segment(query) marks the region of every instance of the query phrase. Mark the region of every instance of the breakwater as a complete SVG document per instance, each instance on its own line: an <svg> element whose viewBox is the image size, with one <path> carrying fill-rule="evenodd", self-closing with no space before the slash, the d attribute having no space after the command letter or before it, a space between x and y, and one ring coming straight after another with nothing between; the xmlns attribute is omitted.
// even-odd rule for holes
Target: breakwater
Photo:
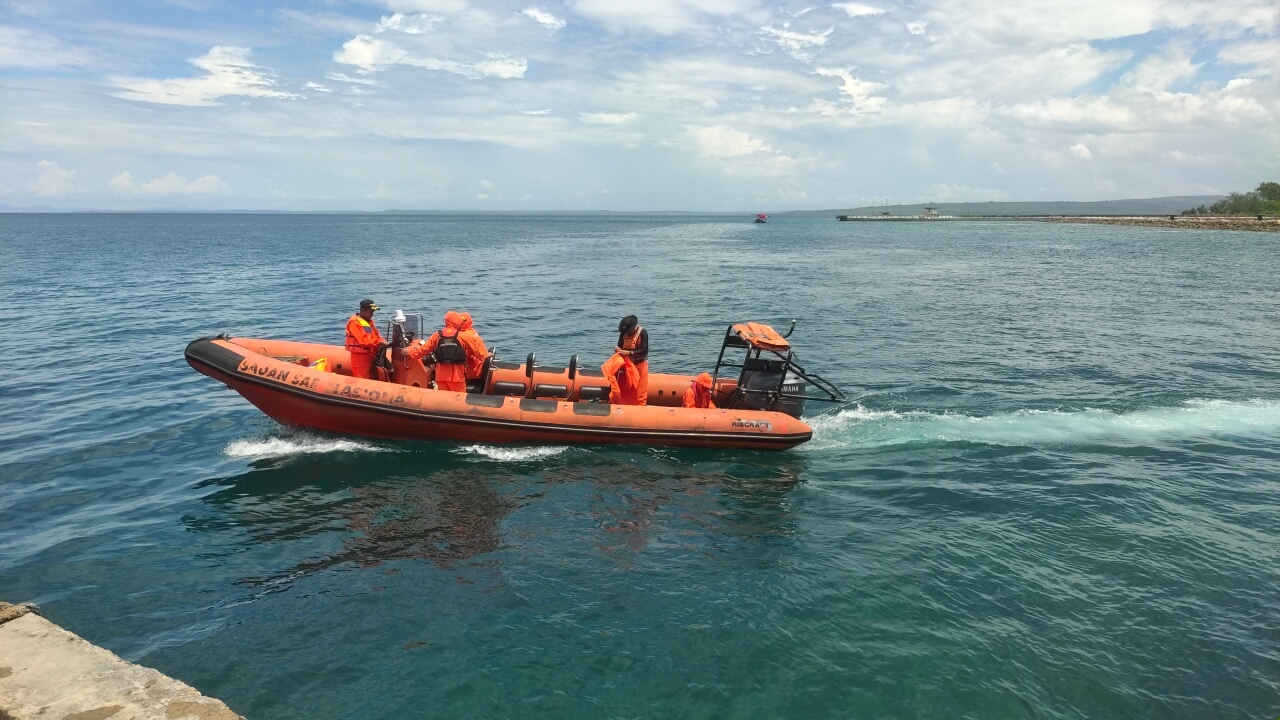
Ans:
<svg viewBox="0 0 1280 720"><path fill-rule="evenodd" d="M1068 216L1048 217L1043 219L1050 222L1096 224L1212 230L1228 230L1280 232L1280 218L1264 216L1260 219L1253 216Z"/></svg>

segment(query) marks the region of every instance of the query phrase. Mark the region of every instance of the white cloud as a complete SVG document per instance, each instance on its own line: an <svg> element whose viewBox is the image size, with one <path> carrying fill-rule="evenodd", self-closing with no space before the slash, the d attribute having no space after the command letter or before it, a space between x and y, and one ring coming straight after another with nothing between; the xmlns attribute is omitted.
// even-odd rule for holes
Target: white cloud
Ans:
<svg viewBox="0 0 1280 720"><path fill-rule="evenodd" d="M129 172L125 171L114 177L108 182L108 186L112 191L122 194L134 194L138 192L137 185Z"/></svg>
<svg viewBox="0 0 1280 720"><path fill-rule="evenodd" d="M695 128L695 135L701 152L705 155L718 158L724 158L744 156L759 152L766 152L772 150L764 141L727 126L718 125L714 126Z"/></svg>
<svg viewBox="0 0 1280 720"><path fill-rule="evenodd" d="M842 80L841 90L847 97L850 104L848 111L857 114L873 112L878 111L886 105L887 99L883 97L874 95L876 91L885 88L884 84L861 80L853 75L849 70L825 68L817 68L816 74L826 77L834 77Z"/></svg>
<svg viewBox="0 0 1280 720"><path fill-rule="evenodd" d="M880 15L889 12L885 9L871 6L855 2L833 3L831 7L845 12L851 18Z"/></svg>
<svg viewBox="0 0 1280 720"><path fill-rule="evenodd" d="M438 16L424 14L406 15L396 13L390 16L383 16L373 31L379 33L389 31L395 31L410 34L424 34L434 29L435 24L443 20Z"/></svg>
<svg viewBox="0 0 1280 720"><path fill-rule="evenodd" d="M250 50L246 48L216 46L207 55L189 61L209 74L198 78L154 79L116 77L111 80L123 90L115 96L131 100L155 103L194 106L214 106L219 98L230 96L238 96L295 99L301 96L275 89L276 83L268 71L248 61Z"/></svg>
<svg viewBox="0 0 1280 720"><path fill-rule="evenodd" d="M801 53L812 48L824 45L834 30L834 27L820 33L801 33L786 29L779 29L767 26L760 28L762 32L770 36L785 49L794 54Z"/></svg>
<svg viewBox="0 0 1280 720"><path fill-rule="evenodd" d="M68 46L56 37L49 35L11 26L0 26L0 67L40 69L87 67L92 63L88 53L81 49Z"/></svg>
<svg viewBox="0 0 1280 720"><path fill-rule="evenodd" d="M1245 189L1276 173L1280 140L1280 40L1259 12L1277 0L1131 0L1024 0L1011 6L974 0L775 2L763 0L527 0L499 4L457 0L374 0L364 19L273 10L260 28L281 41L237 58L236 74L220 82L205 68L131 72L154 76L151 101L225 105L216 112L159 112L94 91L95 79L65 63L0 73L4 143L25 153L8 183L24 204L40 205L26 185L41 157L65 162L80 173L58 191L55 174L42 186L91 207L137 207L145 184L180 166L188 173L240 166L232 193L178 196L194 208L311 197L316 206L364 208L387 202L370 194L381 176L405 203L438 203L444 207L522 207L521 197L537 198L529 207L605 207L597 190L609 187L613 209L791 202L819 207L876 193L929 200L934 182L973 199L1002 189L1015 198L1097 196L1105 178L1130 196L1187 188ZM56 49L153 68L173 59L156 53L212 30L155 19L153 27L96 19L57 21L16 14L2 22L60 38ZM14 63L12 33L0 27L0 62ZM267 103L252 94L308 95L310 103ZM897 171L868 178L847 170L860 162ZM573 200L584 176L594 178L586 201ZM354 13L355 4L326 2L312 5ZM476 184L486 177L501 190Z"/></svg>
<svg viewBox="0 0 1280 720"><path fill-rule="evenodd" d="M630 122L638 117L637 113L632 112L620 113L587 113L579 113L579 118L583 123L596 124L617 125Z"/></svg>
<svg viewBox="0 0 1280 720"><path fill-rule="evenodd" d="M366 72L380 71L392 66L400 65L452 73L475 79L490 77L505 79L522 78L527 70L527 61L522 58L515 58L503 55L488 55L487 59L471 62L458 61L415 55L390 41L365 35L359 35L343 44L342 50L334 54L334 61L355 66Z"/></svg>
<svg viewBox="0 0 1280 720"><path fill-rule="evenodd" d="M1132 70L1126 74L1124 80L1141 89L1152 90L1164 90L1175 84L1193 78L1203 64L1191 62L1189 53L1182 48L1172 47L1161 53L1146 57Z"/></svg>
<svg viewBox="0 0 1280 720"><path fill-rule="evenodd" d="M1085 42L1055 47L1020 55L1007 49L967 53L946 49L933 52L912 66L897 73L893 85L904 96L922 98L965 97L993 100L1018 100L1077 93L1084 87L1106 73L1116 70L1130 59L1129 51L1101 51Z"/></svg>
<svg viewBox="0 0 1280 720"><path fill-rule="evenodd" d="M555 30L562 29L567 25L566 21L556 17L538 8L530 7L520 12L545 27Z"/></svg>
<svg viewBox="0 0 1280 720"><path fill-rule="evenodd" d="M967 202L1007 200L1009 196L1005 191L998 189L972 187L962 183L940 183L931 186L929 196L936 202L948 201Z"/></svg>
<svg viewBox="0 0 1280 720"><path fill-rule="evenodd" d="M1193 29L1209 38L1231 38L1245 36L1251 33L1260 36L1280 34L1280 15L1274 0L1232 0L1226 3L1219 0L1182 0L1176 3L1163 3L1159 9L1159 22L1164 26L1181 29Z"/></svg>
<svg viewBox="0 0 1280 720"><path fill-rule="evenodd" d="M327 13L313 14L290 9L280 9L277 14L290 25L291 32L295 32L300 28L309 29L330 35L343 35L354 34L363 30L368 24L366 20Z"/></svg>
<svg viewBox="0 0 1280 720"><path fill-rule="evenodd" d="M326 77L332 80L352 84L367 86L377 86L378 82L372 79L364 78L352 77L342 73L329 73Z"/></svg>
<svg viewBox="0 0 1280 720"><path fill-rule="evenodd" d="M1043 101L1017 104L999 110L999 114L1011 118L1019 125L1029 129L1063 131L1083 130L1099 134L1122 128L1134 127L1138 119L1132 108L1122 103L1113 102L1108 98L1051 98Z"/></svg>
<svg viewBox="0 0 1280 720"><path fill-rule="evenodd" d="M1218 53L1218 59L1224 62L1246 66L1252 66L1261 74L1280 75L1280 38L1266 41L1232 43L1221 48Z"/></svg>
<svg viewBox="0 0 1280 720"><path fill-rule="evenodd" d="M613 0L572 0L571 8L580 16L599 23L613 32L639 31L670 35L698 30L706 19L728 18L752 10L759 4L759 0L647 0L640 2Z"/></svg>
<svg viewBox="0 0 1280 720"><path fill-rule="evenodd" d="M221 193L227 190L225 183L215 175L204 176L189 182L172 171L164 176L138 185L129 172L125 171L112 178L108 183L108 187L117 194L128 195L138 194L145 195L183 195Z"/></svg>
<svg viewBox="0 0 1280 720"><path fill-rule="evenodd" d="M384 4L393 11L405 13L425 13L458 14L468 9L468 3L464 0L384 0Z"/></svg>
<svg viewBox="0 0 1280 720"><path fill-rule="evenodd" d="M37 172L35 180L26 184L36 197L61 197L69 194L76 190L75 181L77 173L73 170L61 168L57 162L44 160L36 163Z"/></svg>
<svg viewBox="0 0 1280 720"><path fill-rule="evenodd" d="M1022 0L1012 3L991 3L984 0L935 0L921 18L936 28L939 35L946 37L958 51L967 48L971 53L995 47L1016 47L1034 51L1058 45L1140 35L1156 29L1163 0L1075 0L1069 3L1058 0Z"/></svg>

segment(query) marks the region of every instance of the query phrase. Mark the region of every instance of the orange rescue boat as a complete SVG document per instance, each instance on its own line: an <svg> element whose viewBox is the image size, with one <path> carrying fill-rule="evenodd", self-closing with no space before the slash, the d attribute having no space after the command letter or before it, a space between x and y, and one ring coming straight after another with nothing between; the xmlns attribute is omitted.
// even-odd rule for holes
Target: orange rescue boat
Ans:
<svg viewBox="0 0 1280 720"><path fill-rule="evenodd" d="M566 366L540 366L532 353L522 362L501 361L493 353L486 359L481 375L462 392L431 389L431 367L411 359L402 351L425 328L421 314L390 322L392 346L381 360L388 381L351 377L349 353L342 346L221 336L196 340L187 346L185 356L191 367L226 384L276 421L288 426L336 433L399 440L435 440L490 443L591 444L638 444L780 450L808 441L813 431L799 417L806 399L843 401L843 395L822 377L807 372L796 363L787 340L765 324L750 323L731 326L726 333L713 383L714 409L681 408L683 395L694 376L650 373L648 406L609 405L609 384L601 371L578 367L576 354ZM725 359L726 349L745 348L747 357L740 363ZM806 385L817 386L827 397L807 396ZM738 377L718 377L725 368L738 368Z"/></svg>

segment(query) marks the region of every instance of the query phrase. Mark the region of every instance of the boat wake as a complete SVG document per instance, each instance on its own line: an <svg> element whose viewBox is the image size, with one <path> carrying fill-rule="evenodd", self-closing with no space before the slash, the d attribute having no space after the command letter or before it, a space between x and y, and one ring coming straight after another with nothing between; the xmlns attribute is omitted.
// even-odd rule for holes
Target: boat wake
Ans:
<svg viewBox="0 0 1280 720"><path fill-rule="evenodd" d="M506 447L479 445L471 445L454 449L453 452L465 455L474 455L501 462L521 462L538 460L559 455L569 448L565 446L533 447Z"/></svg>
<svg viewBox="0 0 1280 720"><path fill-rule="evenodd" d="M371 444L348 439L329 438L300 434L290 437L258 438L237 440L229 444L223 451L228 457L256 459L284 457L307 454L318 454L338 452L379 452L386 449Z"/></svg>
<svg viewBox="0 0 1280 720"><path fill-rule="evenodd" d="M902 412L869 409L859 406L830 415L807 419L814 431L813 439L801 449L808 450L965 442L1004 446L1061 446L1099 442L1120 443L1204 437L1270 437L1280 431L1280 400L1225 401L1217 400L1189 400L1180 406L1148 409L1122 413L1103 410L1058 411L1024 410L981 417L956 413Z"/></svg>

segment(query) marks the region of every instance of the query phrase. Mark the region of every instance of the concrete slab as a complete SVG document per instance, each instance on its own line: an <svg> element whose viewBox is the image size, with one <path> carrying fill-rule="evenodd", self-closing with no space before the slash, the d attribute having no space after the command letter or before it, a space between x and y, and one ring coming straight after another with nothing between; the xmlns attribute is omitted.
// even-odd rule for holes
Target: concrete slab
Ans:
<svg viewBox="0 0 1280 720"><path fill-rule="evenodd" d="M155 670L130 663L33 613L15 612L17 606L0 603L0 618L9 617L0 626L0 720L244 720L220 701L202 695L194 689Z"/></svg>

